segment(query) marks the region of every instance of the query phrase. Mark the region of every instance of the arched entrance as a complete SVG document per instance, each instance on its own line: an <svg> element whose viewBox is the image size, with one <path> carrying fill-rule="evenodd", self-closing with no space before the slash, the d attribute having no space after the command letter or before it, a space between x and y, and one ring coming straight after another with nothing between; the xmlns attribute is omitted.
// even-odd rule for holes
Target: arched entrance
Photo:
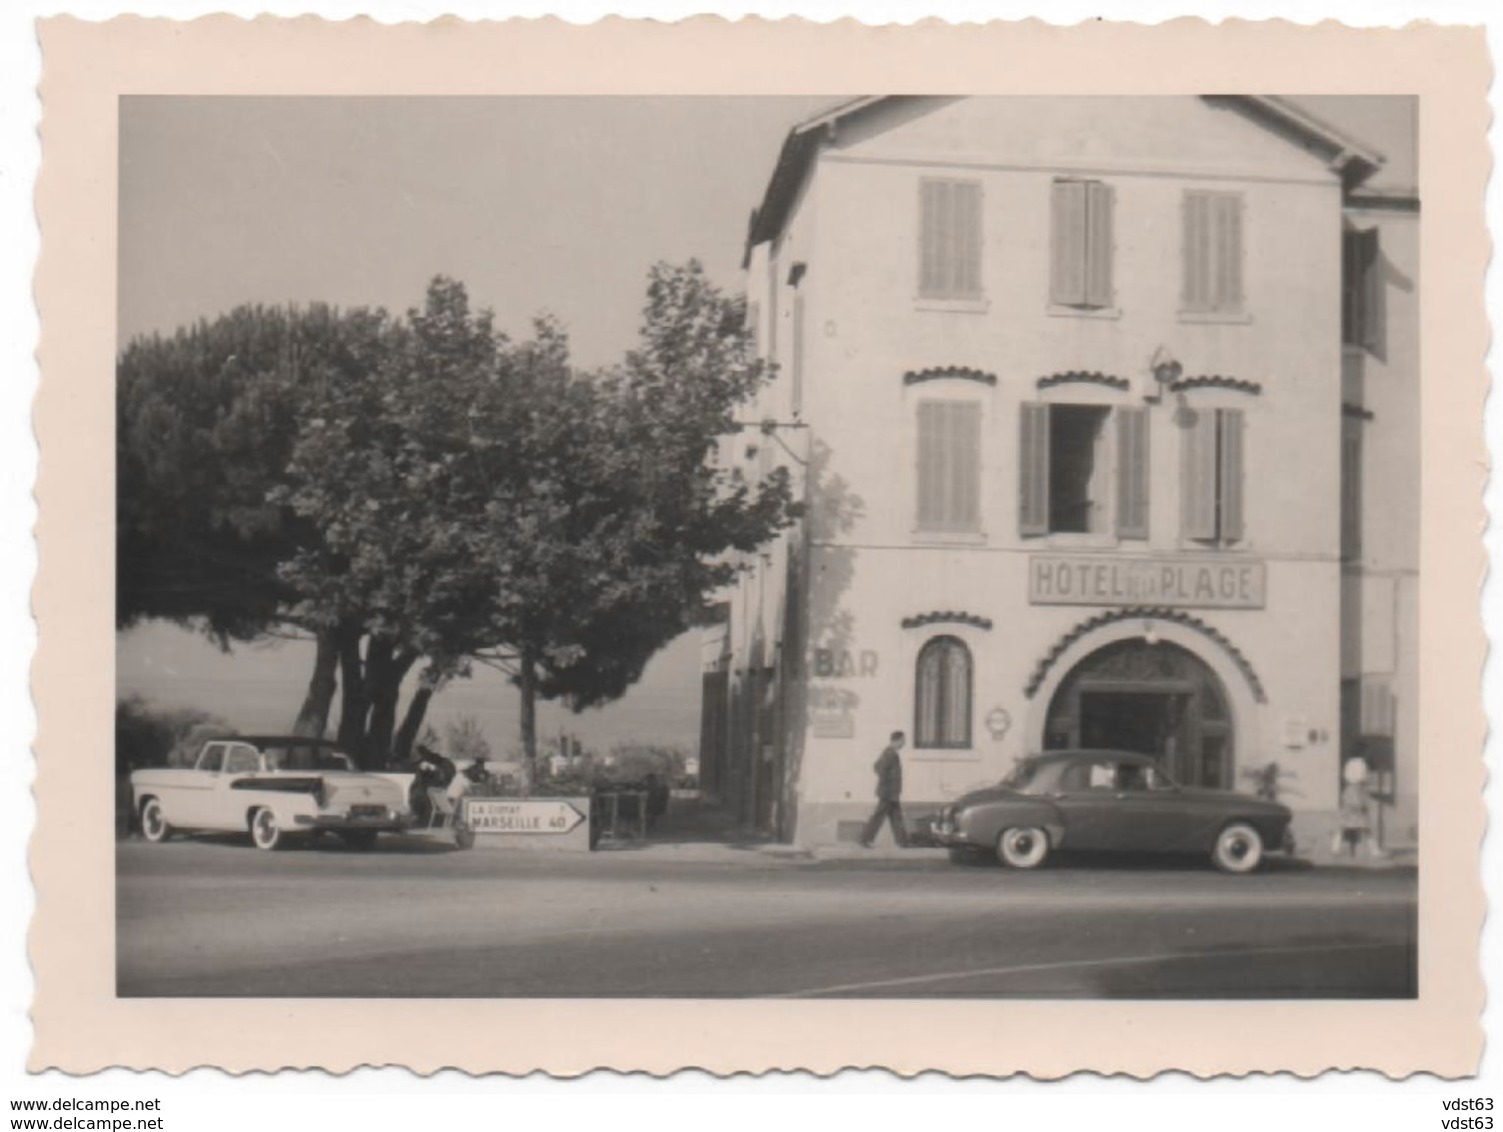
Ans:
<svg viewBox="0 0 1503 1132"><path fill-rule="evenodd" d="M1114 748L1156 756L1175 779L1185 785L1225 788L1234 787L1233 727L1225 692L1216 674L1190 651L1172 643L1130 639L1104 646L1087 656L1066 675L1049 703L1043 743L1048 750L1076 747Z"/></svg>

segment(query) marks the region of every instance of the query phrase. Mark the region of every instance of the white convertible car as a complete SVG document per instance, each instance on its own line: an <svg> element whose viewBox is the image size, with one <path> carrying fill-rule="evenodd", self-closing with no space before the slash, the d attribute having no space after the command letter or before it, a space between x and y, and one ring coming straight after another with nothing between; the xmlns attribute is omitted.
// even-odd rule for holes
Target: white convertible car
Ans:
<svg viewBox="0 0 1503 1132"><path fill-rule="evenodd" d="M289 835L335 831L351 849L369 849L380 832L400 832L413 821L408 799L412 775L356 772L350 759L330 741L300 737L239 736L207 741L192 768L160 768L135 771L131 776L134 804L144 838L152 842L164 841L176 831L248 832L256 847L269 851L285 844Z"/></svg>

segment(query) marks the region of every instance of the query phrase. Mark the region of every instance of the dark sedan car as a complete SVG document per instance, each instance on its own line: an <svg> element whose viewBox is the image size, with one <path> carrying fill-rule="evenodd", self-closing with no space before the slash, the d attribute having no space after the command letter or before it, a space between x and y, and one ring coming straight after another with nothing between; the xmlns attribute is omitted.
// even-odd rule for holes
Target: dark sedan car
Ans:
<svg viewBox="0 0 1503 1132"><path fill-rule="evenodd" d="M950 848L995 852L1002 864L1023 869L1039 866L1053 849L1209 854L1216 867L1235 874L1256 870L1267 849L1287 849L1291 811L1281 804L1238 793L1178 786L1149 756L1109 750L1079 750L1048 753L1023 760L1000 784L969 793L940 812L930 828L935 841Z"/></svg>

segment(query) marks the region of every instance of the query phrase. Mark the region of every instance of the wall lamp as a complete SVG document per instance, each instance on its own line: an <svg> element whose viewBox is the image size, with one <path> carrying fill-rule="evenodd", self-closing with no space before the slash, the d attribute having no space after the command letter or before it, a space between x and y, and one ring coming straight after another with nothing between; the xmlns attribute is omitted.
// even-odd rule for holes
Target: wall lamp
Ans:
<svg viewBox="0 0 1503 1132"><path fill-rule="evenodd" d="M1149 363L1149 367L1154 379L1153 391L1145 396L1144 400L1155 405L1162 400L1164 394L1174 382L1178 381L1183 373L1183 366L1165 346L1160 345L1155 351Z"/></svg>

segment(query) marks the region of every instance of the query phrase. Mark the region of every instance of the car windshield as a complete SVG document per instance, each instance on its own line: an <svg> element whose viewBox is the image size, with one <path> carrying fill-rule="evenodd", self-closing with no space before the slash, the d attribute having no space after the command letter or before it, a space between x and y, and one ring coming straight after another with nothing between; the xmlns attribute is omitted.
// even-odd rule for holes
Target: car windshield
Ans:
<svg viewBox="0 0 1503 1132"><path fill-rule="evenodd" d="M310 744L267 748L266 752L270 764L275 770L304 772L313 771L347 771L353 769L348 755L328 746Z"/></svg>

